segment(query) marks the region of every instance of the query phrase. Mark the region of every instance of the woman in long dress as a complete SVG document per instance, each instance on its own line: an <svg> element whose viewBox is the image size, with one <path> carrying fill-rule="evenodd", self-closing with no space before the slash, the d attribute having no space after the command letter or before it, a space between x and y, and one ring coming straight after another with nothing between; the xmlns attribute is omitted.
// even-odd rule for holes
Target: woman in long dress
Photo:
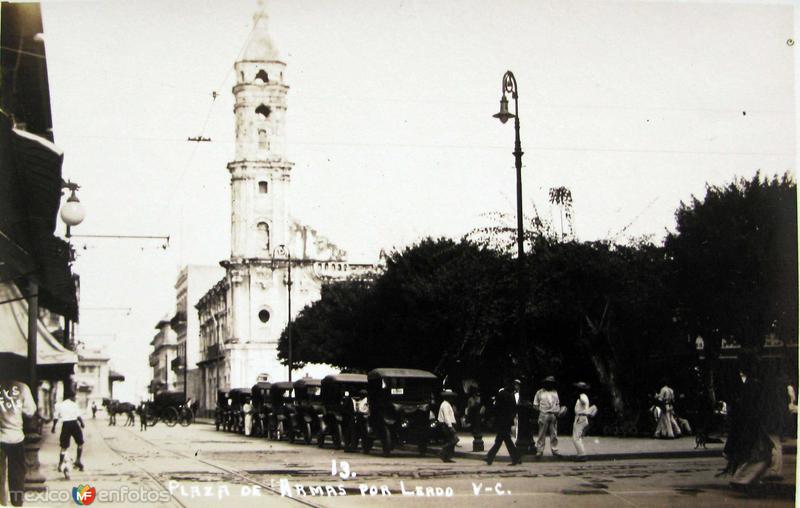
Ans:
<svg viewBox="0 0 800 508"><path fill-rule="evenodd" d="M723 451L728 463L725 471L733 476L730 482L731 487L738 489L746 489L758 483L767 471L772 462L773 444L765 428L765 418L770 418L772 415L761 384L754 376L754 360L746 356L740 359L740 378L734 399L731 405L731 429Z"/></svg>
<svg viewBox="0 0 800 508"><path fill-rule="evenodd" d="M673 389L668 386L665 381L662 387L656 397L658 403L661 410L654 436L656 438L663 438L672 439L681 436L681 430L674 414L674 404L675 398Z"/></svg>

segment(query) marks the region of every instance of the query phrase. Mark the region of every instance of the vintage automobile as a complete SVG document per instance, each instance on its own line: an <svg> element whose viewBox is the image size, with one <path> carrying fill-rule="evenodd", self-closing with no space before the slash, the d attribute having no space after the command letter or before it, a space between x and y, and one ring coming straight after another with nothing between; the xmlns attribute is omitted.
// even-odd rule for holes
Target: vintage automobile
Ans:
<svg viewBox="0 0 800 508"><path fill-rule="evenodd" d="M353 397L356 397L361 390L367 390L367 376L362 374L339 374L326 376L321 383L321 395L324 412L322 423L318 437L318 446L323 447L327 435L330 435L335 449L339 449L343 446L349 450L357 445L359 436Z"/></svg>
<svg viewBox="0 0 800 508"><path fill-rule="evenodd" d="M295 432L293 425L296 418L293 397L293 384L286 381L273 383L270 387L269 396L271 407L271 411L269 417L269 437L278 441L284 439L294 440Z"/></svg>
<svg viewBox="0 0 800 508"><path fill-rule="evenodd" d="M393 368L378 368L368 373L369 428L364 430L367 440L375 438L381 441L384 456L388 456L393 448L401 444L416 444L421 455L427 451L428 443L434 435L435 423L431 418L431 405L435 394L441 392L441 382L436 375L425 370Z"/></svg>
<svg viewBox="0 0 800 508"><path fill-rule="evenodd" d="M215 427L218 432L221 428L224 430L228 430L226 426L228 419L228 410L229 406L227 392L222 390L218 390L217 395L217 402L214 413Z"/></svg>
<svg viewBox="0 0 800 508"><path fill-rule="evenodd" d="M251 436L262 436L266 437L268 433L269 421L269 416L272 409L269 395L271 383L262 381L255 384L251 389L251 394L253 410L253 424Z"/></svg>
<svg viewBox="0 0 800 508"><path fill-rule="evenodd" d="M244 405L251 402L251 388L235 388L228 391L229 407L229 422L228 430L243 434L244 432Z"/></svg>
<svg viewBox="0 0 800 508"><path fill-rule="evenodd" d="M294 396L295 418L293 422L293 427L296 435L302 439L306 444L310 444L313 437L319 434L322 424L323 408L321 396L321 379L303 378L294 382Z"/></svg>
<svg viewBox="0 0 800 508"><path fill-rule="evenodd" d="M148 425L154 425L162 420L169 428L177 424L180 420L182 425L185 426L190 422L184 423L185 419L181 418L181 414L184 409L185 403L184 393L175 391L159 392L154 397L153 401L145 403L145 413Z"/></svg>

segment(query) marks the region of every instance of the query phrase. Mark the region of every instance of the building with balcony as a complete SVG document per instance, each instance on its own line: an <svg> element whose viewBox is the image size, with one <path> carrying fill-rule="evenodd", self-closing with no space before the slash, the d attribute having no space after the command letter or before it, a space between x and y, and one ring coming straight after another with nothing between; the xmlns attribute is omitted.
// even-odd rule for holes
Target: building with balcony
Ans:
<svg viewBox="0 0 800 508"><path fill-rule="evenodd" d="M177 356L171 363L172 370L176 377L176 388L180 391L186 390L187 395L195 400L200 400L202 393L202 382L200 372L197 364L200 360L201 350L199 339L200 329L198 315L194 306L207 291L224 275L225 271L221 266L187 265L180 272L175 283L176 297L176 313L169 322L177 337ZM188 369L184 369L184 365L188 365Z"/></svg>
<svg viewBox="0 0 800 508"><path fill-rule="evenodd" d="M170 324L171 316L167 315L160 320L155 327L157 331L150 343L153 349L149 356L149 364L153 370L152 378L149 387L149 392L155 394L164 391L174 391L178 389L177 384L178 378L172 370L172 363L177 357L177 353L178 347L176 334Z"/></svg>

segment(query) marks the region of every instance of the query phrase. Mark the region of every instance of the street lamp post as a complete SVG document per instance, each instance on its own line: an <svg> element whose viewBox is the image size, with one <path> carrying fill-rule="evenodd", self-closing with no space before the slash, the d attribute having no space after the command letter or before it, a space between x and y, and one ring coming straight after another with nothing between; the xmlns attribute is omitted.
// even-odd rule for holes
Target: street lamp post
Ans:
<svg viewBox="0 0 800 508"><path fill-rule="evenodd" d="M85 219L85 210L76 195L76 191L81 187L77 184L67 180L67 182L62 183L62 188L70 190L71 193L65 204L61 208L60 214L61 220L66 224L66 237L69 248L69 266L71 267L74 260L74 255L71 244L71 227L79 225ZM65 316L64 339L63 337L64 346L72 350L75 350L72 338L71 323L70 319Z"/></svg>
<svg viewBox="0 0 800 508"><path fill-rule="evenodd" d="M291 276L292 263L291 254L284 244L282 244L277 247L273 253L273 264L277 254L278 255L285 256L287 263L287 289L288 311L287 332L288 372L288 381L292 382L293 355L292 352L292 321L291 298L292 279Z"/></svg>
<svg viewBox="0 0 800 508"><path fill-rule="evenodd" d="M504 125L509 119L514 118L515 139L514 151L516 175L516 205L517 239L517 267L518 271L517 284L518 295L517 302L517 323L518 347L520 351L525 346L523 318L524 317L525 297L524 240L522 197L522 180L521 175L523 151L521 147L517 81L512 71L507 71L502 78L502 95L500 101L500 111L492 117L499 119ZM528 423L527 412L520 407L519 428L517 444L522 451L530 445L530 427ZM530 380L521 386L520 401L528 399L528 395ZM509 112L507 94L511 94L515 109L514 113ZM527 366L523 364L523 369Z"/></svg>

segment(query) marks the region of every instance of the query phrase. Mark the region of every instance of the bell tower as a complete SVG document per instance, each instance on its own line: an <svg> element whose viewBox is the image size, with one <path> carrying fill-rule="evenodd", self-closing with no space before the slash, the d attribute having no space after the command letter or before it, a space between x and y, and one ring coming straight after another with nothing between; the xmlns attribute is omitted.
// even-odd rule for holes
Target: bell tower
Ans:
<svg viewBox="0 0 800 508"><path fill-rule="evenodd" d="M287 106L286 96L289 88L284 81L285 63L281 61L268 30L268 17L260 1L259 7L253 18L254 25L242 57L235 63L236 83L233 89L235 100L234 110L236 122L235 160L228 164L231 180L231 261L258 258L269 258L275 247L288 242L288 201L292 164L286 160L285 121Z"/></svg>

